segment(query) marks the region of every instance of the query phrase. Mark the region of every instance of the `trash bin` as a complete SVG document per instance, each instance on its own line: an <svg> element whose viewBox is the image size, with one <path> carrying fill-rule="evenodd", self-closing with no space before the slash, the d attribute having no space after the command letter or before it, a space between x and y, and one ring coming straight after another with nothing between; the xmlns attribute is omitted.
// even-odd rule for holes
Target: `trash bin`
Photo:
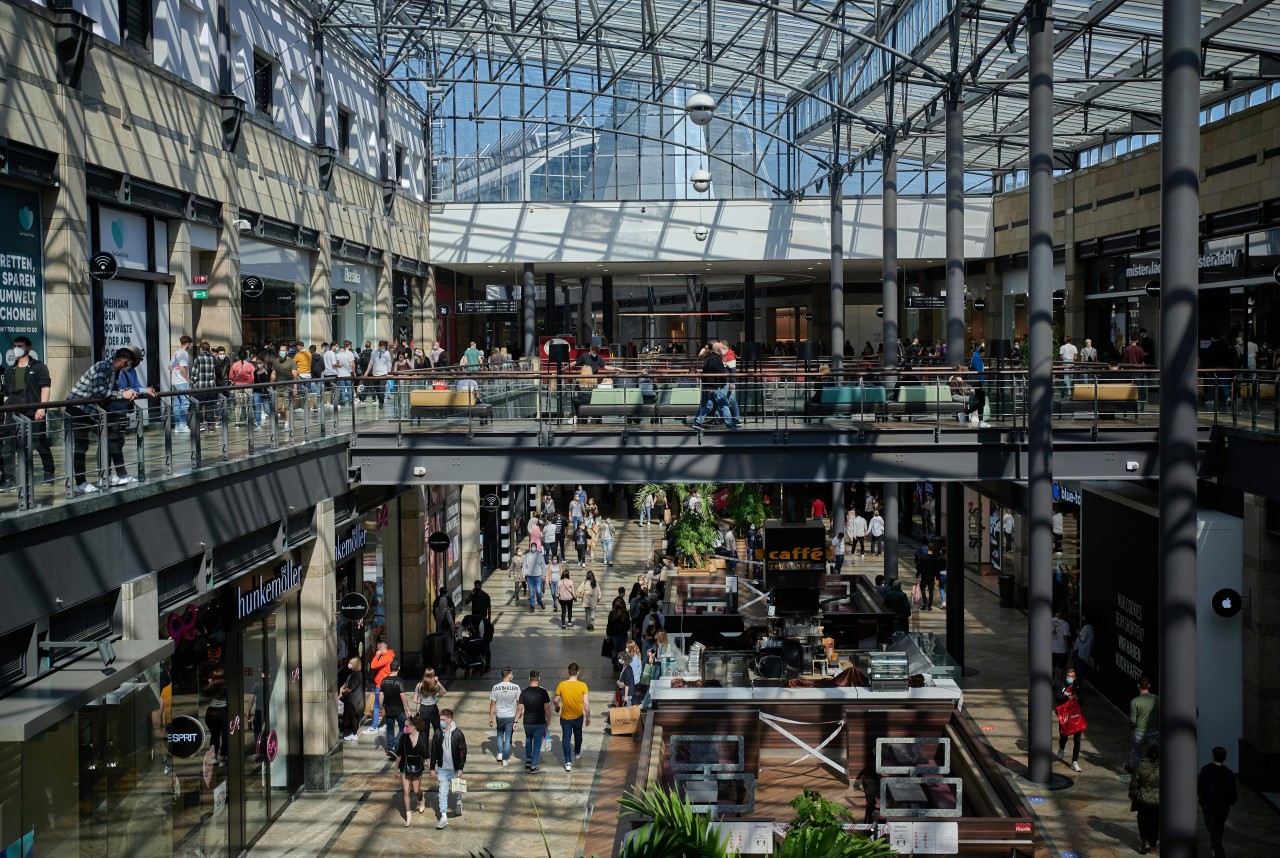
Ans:
<svg viewBox="0 0 1280 858"><path fill-rule="evenodd" d="M1010 608L1014 607L1015 592L1015 578L1011 575L998 575L998 580L1000 603L1000 607L1005 608Z"/></svg>
<svg viewBox="0 0 1280 858"><path fill-rule="evenodd" d="M423 649L423 666L432 668L439 674L448 667L448 637L446 633L431 633L424 638Z"/></svg>

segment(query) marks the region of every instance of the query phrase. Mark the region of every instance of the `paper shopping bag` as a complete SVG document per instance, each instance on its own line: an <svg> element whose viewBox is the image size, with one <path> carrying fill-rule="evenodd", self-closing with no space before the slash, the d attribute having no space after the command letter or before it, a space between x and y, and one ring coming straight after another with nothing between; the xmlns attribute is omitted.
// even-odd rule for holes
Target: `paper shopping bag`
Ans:
<svg viewBox="0 0 1280 858"><path fill-rule="evenodd" d="M638 730L641 719L641 706L629 706L615 707L609 710L609 726L611 735L632 735Z"/></svg>

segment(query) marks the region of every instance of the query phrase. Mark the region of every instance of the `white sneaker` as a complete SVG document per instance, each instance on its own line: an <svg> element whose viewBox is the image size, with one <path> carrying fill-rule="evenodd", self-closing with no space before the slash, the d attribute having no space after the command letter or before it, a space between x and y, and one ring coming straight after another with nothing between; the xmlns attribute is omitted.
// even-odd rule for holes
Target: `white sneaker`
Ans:
<svg viewBox="0 0 1280 858"><path fill-rule="evenodd" d="M980 420L978 416L974 415L974 416L970 417L969 422L975 424L980 422Z"/></svg>
<svg viewBox="0 0 1280 858"><path fill-rule="evenodd" d="M438 821L434 827L438 830L443 829L448 826L448 822L446 817L442 816Z"/></svg>
<svg viewBox="0 0 1280 858"><path fill-rule="evenodd" d="M500 763L504 762L501 754L496 754L495 756L495 760Z"/></svg>
<svg viewBox="0 0 1280 858"><path fill-rule="evenodd" d="M378 728L370 727L366 727L362 732L368 735L375 735L382 731Z"/></svg>
<svg viewBox="0 0 1280 858"><path fill-rule="evenodd" d="M358 735L354 734L350 734L343 737L343 741L353 742L358 741Z"/></svg>
<svg viewBox="0 0 1280 858"><path fill-rule="evenodd" d="M175 427L174 432L180 434L189 434L190 430L189 426L185 424L181 424Z"/></svg>
<svg viewBox="0 0 1280 858"><path fill-rule="evenodd" d="M581 753L577 753L577 752L573 755L575 760L580 759L581 755Z"/></svg>
<svg viewBox="0 0 1280 858"><path fill-rule="evenodd" d="M978 423L979 427L980 428L991 428L990 424L984 421L982 421Z"/></svg>
<svg viewBox="0 0 1280 858"><path fill-rule="evenodd" d="M137 482L136 478L132 476L121 477L113 475L109 478L109 483L112 487L121 486Z"/></svg>
<svg viewBox="0 0 1280 858"><path fill-rule="evenodd" d="M502 758L501 763L502 767L507 767L508 765L508 760Z"/></svg>
<svg viewBox="0 0 1280 858"><path fill-rule="evenodd" d="M78 485L75 491L80 494L88 494L100 491L98 487L91 483L85 482Z"/></svg>
<svg viewBox="0 0 1280 858"><path fill-rule="evenodd" d="M1070 766L1073 771L1078 773L1082 771L1080 767L1076 761L1072 761Z"/></svg>
<svg viewBox="0 0 1280 858"><path fill-rule="evenodd" d="M572 763L570 762L566 762L564 766L565 770L567 771L571 771L572 769Z"/></svg>

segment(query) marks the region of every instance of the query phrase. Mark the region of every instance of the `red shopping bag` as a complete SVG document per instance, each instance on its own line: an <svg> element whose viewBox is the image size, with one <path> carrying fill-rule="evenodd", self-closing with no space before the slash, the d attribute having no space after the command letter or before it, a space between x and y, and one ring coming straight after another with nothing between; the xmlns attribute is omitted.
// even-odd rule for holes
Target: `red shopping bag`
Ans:
<svg viewBox="0 0 1280 858"><path fill-rule="evenodd" d="M1056 712L1060 726L1061 735L1069 737L1087 730L1088 725L1077 701L1072 699L1056 707Z"/></svg>

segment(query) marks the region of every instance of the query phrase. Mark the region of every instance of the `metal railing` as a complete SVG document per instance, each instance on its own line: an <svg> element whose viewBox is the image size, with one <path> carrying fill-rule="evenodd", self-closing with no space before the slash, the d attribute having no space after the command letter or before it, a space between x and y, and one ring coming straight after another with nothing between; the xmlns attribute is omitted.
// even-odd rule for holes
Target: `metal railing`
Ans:
<svg viewBox="0 0 1280 858"><path fill-rule="evenodd" d="M870 441L883 433L928 431L938 441L947 433L981 430L1020 432L1026 428L1027 376L1023 369L988 369L981 379L965 369L931 367L889 370L859 363L836 372L816 371L791 358L740 364L729 385L703 389L696 362L663 355L659 361L623 363L615 372L587 377L568 367L518 370L454 367L397 374L381 378L326 379L163 392L124 411L106 401L61 401L32 406L0 406L0 455L4 462L0 515L70 500L78 496L178 474L342 434L358 447L361 436L405 436L426 432L506 433L535 431L542 444L563 433L604 433L626 438L636 433L689 428L701 411L706 431L733 421L747 430L772 432L774 443L785 442L793 431L848 431ZM1088 428L1095 438L1102 428L1156 427L1159 419L1158 375L1154 369L1078 365L1054 370L1054 428ZM1273 370L1203 370L1200 375L1200 422L1280 433L1280 372Z"/></svg>

